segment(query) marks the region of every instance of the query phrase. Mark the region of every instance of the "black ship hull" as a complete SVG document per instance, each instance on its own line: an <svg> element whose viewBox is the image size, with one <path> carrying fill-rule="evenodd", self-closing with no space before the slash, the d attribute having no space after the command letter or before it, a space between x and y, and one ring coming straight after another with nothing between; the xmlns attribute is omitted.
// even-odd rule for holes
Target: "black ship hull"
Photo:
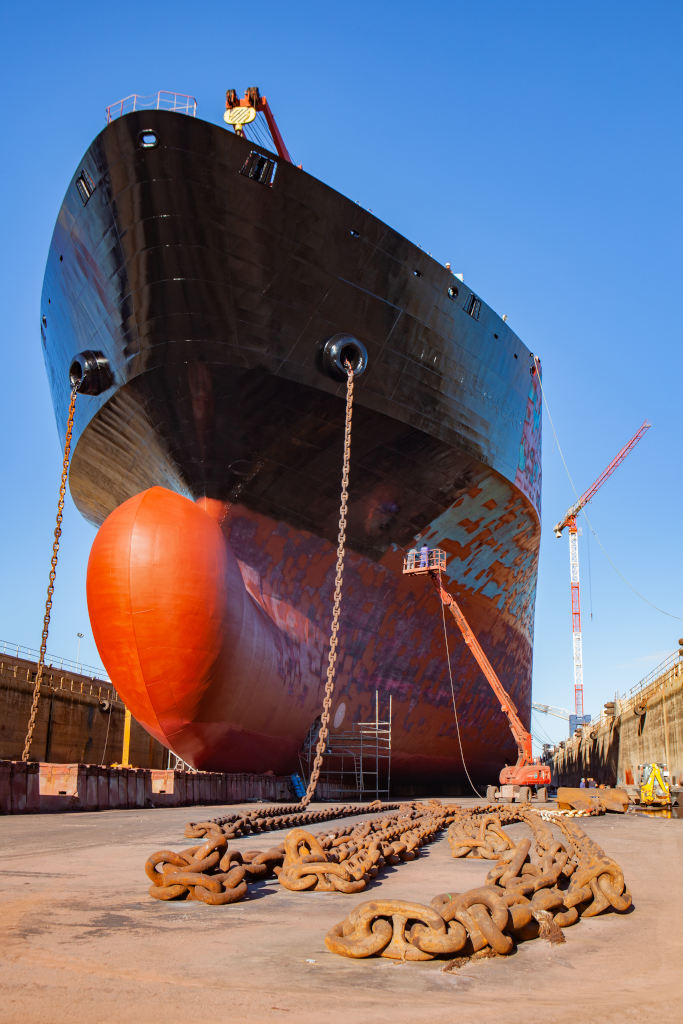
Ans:
<svg viewBox="0 0 683 1024"><path fill-rule="evenodd" d="M531 354L502 320L462 282L371 214L298 169L222 129L179 114L155 111L130 114L107 126L84 155L64 200L50 250L42 298L42 337L59 428L64 433L71 366L79 353L95 353L102 372L77 400L70 488L79 510L98 525L130 498L156 486L232 510L224 530L251 598L272 616L273 601L288 605L297 620L287 658L299 666L278 679L256 669L252 685L269 695L281 684L301 715L268 722L252 710L232 711L219 740L197 741L197 728L166 727L142 708L132 710L146 726L203 767L229 764L213 747L232 747L235 757L261 768L289 765L319 708L320 678L316 676L331 588L329 554L336 542L344 385L328 376L321 362L322 346L335 334L354 336L367 348L368 369L357 383L348 541L353 565L342 624L350 657L337 682L355 720L367 713L375 691L394 694L394 762L399 776L461 772L435 597L414 593L406 616L407 582L398 580L401 549L423 539L450 552L449 581L523 716L528 720L540 501L540 398ZM487 772L515 753L505 720L467 653L452 642L465 749L475 771ZM96 637L110 674L125 695L125 674L100 625ZM285 575L281 533L305 561L295 580ZM248 176L254 153L274 164L270 184ZM373 626L388 634L370 641L367 604L382 610ZM398 637L389 638L386 616L405 615ZM229 670L219 692L232 692ZM370 645L373 665L360 666Z"/></svg>

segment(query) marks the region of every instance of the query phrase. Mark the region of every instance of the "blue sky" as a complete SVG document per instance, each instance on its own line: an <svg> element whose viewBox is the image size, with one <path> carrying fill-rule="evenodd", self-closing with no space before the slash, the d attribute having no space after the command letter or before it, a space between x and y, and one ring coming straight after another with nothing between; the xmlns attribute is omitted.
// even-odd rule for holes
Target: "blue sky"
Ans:
<svg viewBox="0 0 683 1024"><path fill-rule="evenodd" d="M597 496L588 511L602 543L621 573L667 616L645 603L619 579L584 522L580 550L583 582L585 706L593 713L618 690L628 689L675 648L683 629L681 592L681 349L680 302L682 207L683 5L673 0L644 5L625 0L431 2L261 3L256 5L123 3L62 9L51 3L5 6L0 21L3 44L2 274L2 571L0 638L39 647L61 459L40 348L39 301L46 253L63 193L80 157L104 122L105 106L131 93L150 94L161 88L196 95L200 118L220 122L226 88L257 84L270 99L291 154L310 172L356 200L442 261L449 261L542 359L546 395L573 479L583 492L646 417L654 426ZM534 700L570 709L573 695L567 539L555 540L551 528L575 498L544 420L543 532L536 621ZM85 602L85 569L94 531L67 502L49 649L74 659L82 631L81 660L97 662ZM565 735L562 721L533 717L537 737Z"/></svg>

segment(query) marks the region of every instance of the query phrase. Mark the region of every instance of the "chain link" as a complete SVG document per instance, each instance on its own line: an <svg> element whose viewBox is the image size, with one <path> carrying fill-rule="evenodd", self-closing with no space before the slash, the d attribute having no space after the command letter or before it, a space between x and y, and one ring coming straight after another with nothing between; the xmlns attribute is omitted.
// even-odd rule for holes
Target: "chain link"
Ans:
<svg viewBox="0 0 683 1024"><path fill-rule="evenodd" d="M300 807L304 808L308 806L315 793L322 764L324 750L329 731L329 723L336 668L337 650L345 551L351 445L352 416L354 383L354 373L351 364L346 360L347 385L343 467L342 478L335 583L328 666L320 729L316 749L313 768L306 792L300 802Z"/></svg>
<svg viewBox="0 0 683 1024"><path fill-rule="evenodd" d="M62 471L52 554L40 649L32 704L22 757L22 761L28 761L34 732L42 682L57 565L62 525L66 486L70 460L71 445L76 399L79 383L72 388L68 412Z"/></svg>
<svg viewBox="0 0 683 1024"><path fill-rule="evenodd" d="M235 815L186 826L186 837L204 839L205 843L179 851L161 850L149 856L144 870L152 883L148 894L159 900L190 899L216 905L236 902L245 897L250 883L276 877L287 889L350 892L360 891L385 865L416 859L420 846L431 839L450 819L437 802L390 805L392 812L369 820L344 824L315 834L296 828L270 849L242 851L229 849L229 841L237 835L288 828L294 818L311 823L335 817L370 813L380 809L380 801L368 805L327 808L277 816L278 807L255 809L242 818ZM313 864L314 857L304 855L313 851L319 859ZM290 805L288 811L297 810Z"/></svg>
<svg viewBox="0 0 683 1024"><path fill-rule="evenodd" d="M376 899L360 904L326 935L325 944L335 954L357 958L377 955L407 961L419 961L438 957L455 957L454 966L474 955L509 955L519 941L541 937L551 942L565 942L562 929L577 923L580 917L593 917L610 908L623 914L633 904L620 867L572 821L557 818L552 822L562 834L562 842L540 815L527 804L516 808L444 806L440 825L450 821L448 840L454 858L466 856L496 860L483 883L465 893L440 893L427 906L409 901ZM509 837L502 826L524 823L532 831L532 838ZM312 870L316 865L304 862L301 871Z"/></svg>

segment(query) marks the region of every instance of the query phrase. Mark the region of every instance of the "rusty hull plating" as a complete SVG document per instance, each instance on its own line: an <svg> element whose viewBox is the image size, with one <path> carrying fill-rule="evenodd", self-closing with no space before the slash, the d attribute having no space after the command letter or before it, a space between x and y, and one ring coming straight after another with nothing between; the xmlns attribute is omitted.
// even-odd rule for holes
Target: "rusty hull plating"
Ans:
<svg viewBox="0 0 683 1024"><path fill-rule="evenodd" d="M528 724L540 505L540 395L531 354L511 330L469 287L371 214L285 161L217 126L165 110L130 113L105 127L78 164L55 227L43 285L41 333L58 425L63 434L69 391L69 371L79 353L92 355L107 372L77 403L70 487L79 510L100 527L88 571L88 599L95 637L105 666L136 718L190 763L202 768L286 771L295 767L297 752L320 709L333 583L345 386L325 373L320 356L325 342L348 334L366 346L369 367L357 384L347 557L333 726L342 730L369 716L375 690L394 695L392 777L399 786L453 784L461 775L437 596L401 577L402 549L425 542L448 552L448 582L524 721ZM516 757L505 719L463 645L450 638L467 767L482 779ZM252 180L245 171L254 151L273 160L272 182ZM84 174L90 186L87 201L77 183ZM157 141L153 148L140 143L152 131Z"/></svg>

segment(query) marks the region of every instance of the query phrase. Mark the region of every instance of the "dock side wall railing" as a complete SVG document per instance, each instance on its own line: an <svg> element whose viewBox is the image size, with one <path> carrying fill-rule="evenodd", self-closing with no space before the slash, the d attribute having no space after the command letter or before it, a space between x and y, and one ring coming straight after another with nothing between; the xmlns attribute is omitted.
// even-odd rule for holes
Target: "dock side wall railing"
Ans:
<svg viewBox="0 0 683 1024"><path fill-rule="evenodd" d="M669 655L629 690L622 694L615 694L613 714L606 712L604 708L598 715L593 716L589 724L580 728L589 730L595 726L631 711L634 707L647 704L648 700L665 689L669 684L673 683L683 675L683 657L679 649Z"/></svg>
<svg viewBox="0 0 683 1024"><path fill-rule="evenodd" d="M46 652L45 659L45 667L57 670L62 670L85 676L108 683L110 683L109 677L102 666L93 666L80 661L76 661ZM0 655L4 654L34 662L38 661L39 651L27 646L4 640L0 640Z"/></svg>
<svg viewBox="0 0 683 1024"><path fill-rule="evenodd" d="M43 685L45 690L66 692L94 697L101 701L107 701L123 705L123 702L109 679L104 669L62 657L57 657L48 653L45 658ZM0 641L0 668L8 668L16 678L24 678L32 683L36 676L36 668L39 652L27 646L6 641ZM3 664L3 656L12 659L8 667Z"/></svg>
<svg viewBox="0 0 683 1024"><path fill-rule="evenodd" d="M683 653L683 648L671 653L645 676L624 693L615 693L613 711L604 708L588 722L577 727L575 733L566 740L561 741L558 745L545 745L549 748L543 755L551 759L557 747L563 748L570 743L574 737L591 735L596 728L607 724L639 707L647 707L648 700L663 692L669 687L676 684L678 679L683 678Z"/></svg>

